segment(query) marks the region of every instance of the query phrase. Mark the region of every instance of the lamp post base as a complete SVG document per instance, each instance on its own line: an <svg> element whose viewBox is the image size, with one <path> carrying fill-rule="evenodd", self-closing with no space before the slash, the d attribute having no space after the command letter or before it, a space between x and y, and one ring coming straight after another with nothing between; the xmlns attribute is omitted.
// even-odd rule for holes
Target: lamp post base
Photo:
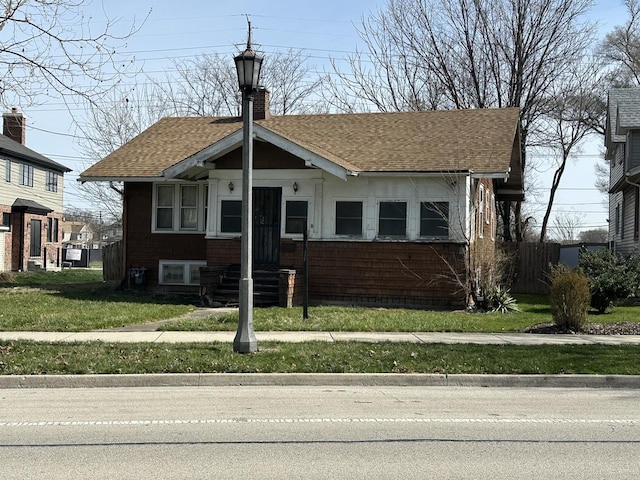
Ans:
<svg viewBox="0 0 640 480"><path fill-rule="evenodd" d="M233 343L233 351L239 353L252 353L257 351L257 342L254 331L253 324L253 278L241 278L239 288L240 299L239 306L239 319L238 328Z"/></svg>

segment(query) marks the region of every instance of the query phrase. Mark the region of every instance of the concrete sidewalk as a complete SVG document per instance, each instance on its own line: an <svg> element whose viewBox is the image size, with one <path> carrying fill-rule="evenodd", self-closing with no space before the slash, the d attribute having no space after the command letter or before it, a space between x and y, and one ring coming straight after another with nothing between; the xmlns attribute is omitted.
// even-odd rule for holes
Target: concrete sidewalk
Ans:
<svg viewBox="0 0 640 480"><path fill-rule="evenodd" d="M506 333L467 333L445 332L320 332L314 331L288 332L265 332L259 331L255 333L257 341L303 342L312 341L335 342L387 342L463 344L499 344L532 345L592 344L621 345L640 344L640 335L610 335L550 334ZM30 340L42 342L82 342L91 341L137 343L141 342L160 343L215 342L232 343L235 331L215 332L168 331L105 331L86 332L0 332L0 341L21 340Z"/></svg>
<svg viewBox="0 0 640 480"><path fill-rule="evenodd" d="M0 375L0 390L6 388L67 388L225 386L294 386L298 385L315 386L427 386L486 387L609 388L640 389L640 375L479 375L409 374L213 374L86 375ZM296 342L316 341L329 342L407 342L419 344L439 343L452 344L503 344L534 345L591 344L622 345L640 344L640 335L567 335L508 333L457 333L435 332L412 333L404 332L256 332L257 343L269 341ZM44 342L82 342L91 341L136 343L140 342L163 343L198 342L232 342L236 332L131 331L123 328L119 331L67 332L0 332L0 341L29 340Z"/></svg>

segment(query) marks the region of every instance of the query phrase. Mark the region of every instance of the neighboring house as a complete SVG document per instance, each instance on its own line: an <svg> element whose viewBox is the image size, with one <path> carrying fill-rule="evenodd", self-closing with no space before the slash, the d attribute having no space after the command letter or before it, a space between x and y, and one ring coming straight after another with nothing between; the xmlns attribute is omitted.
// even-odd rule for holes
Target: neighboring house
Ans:
<svg viewBox="0 0 640 480"><path fill-rule="evenodd" d="M609 90L605 139L606 157L610 164L609 213L609 241L616 253L627 254L640 247L640 88L625 88Z"/></svg>
<svg viewBox="0 0 640 480"><path fill-rule="evenodd" d="M66 221L62 223L62 228L63 236L62 241L64 248L72 248L89 249L94 248L94 233L90 225L79 221Z"/></svg>
<svg viewBox="0 0 640 480"><path fill-rule="evenodd" d="M3 135L0 135L0 212L2 216L0 227L0 271L21 271L31 269L60 267L61 263L61 236L60 223L62 219L63 191L63 175L71 170L30 149L25 146L25 116L14 108L12 112L3 114Z"/></svg>
<svg viewBox="0 0 640 480"><path fill-rule="evenodd" d="M283 270L289 277L303 267L303 232L308 229L308 281L310 302L426 306L461 306L467 300L460 286L491 261L496 235L496 201L523 199L518 109L281 116L269 116L267 91L259 90L254 104L253 221L254 270ZM237 118L198 118L164 118L80 175L80 181L124 181L123 234L123 279L144 268L147 284L169 290L199 287L201 266L216 268L240 264L242 170L241 166L242 122ZM300 274L292 285L299 285Z"/></svg>

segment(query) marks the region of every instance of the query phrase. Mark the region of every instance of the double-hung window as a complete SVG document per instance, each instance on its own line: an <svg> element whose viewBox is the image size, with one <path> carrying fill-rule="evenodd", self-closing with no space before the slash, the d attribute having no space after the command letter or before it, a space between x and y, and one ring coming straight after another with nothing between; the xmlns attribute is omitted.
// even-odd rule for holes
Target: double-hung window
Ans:
<svg viewBox="0 0 640 480"><path fill-rule="evenodd" d="M20 185L31 187L33 187L34 177L34 166L22 163L20 165Z"/></svg>
<svg viewBox="0 0 640 480"><path fill-rule="evenodd" d="M58 190L58 174L54 172L50 171L46 171L46 183L45 187L47 191L53 192L57 192Z"/></svg>
<svg viewBox="0 0 640 480"><path fill-rule="evenodd" d="M379 207L379 217L378 232L379 236L396 237L402 237L406 236L407 213L407 203L398 201L381 201Z"/></svg>
<svg viewBox="0 0 640 480"><path fill-rule="evenodd" d="M156 229L161 230L173 230L174 203L174 185L157 185L156 190Z"/></svg>
<svg viewBox="0 0 640 480"><path fill-rule="evenodd" d="M335 231L336 235L362 236L362 227L363 205L361 201L336 201L335 218L336 222L335 227Z"/></svg>
<svg viewBox="0 0 640 480"><path fill-rule="evenodd" d="M420 237L441 238L449 238L449 202L421 202L420 211Z"/></svg>
<svg viewBox="0 0 640 480"><path fill-rule="evenodd" d="M197 206L198 202L198 185L182 185L180 188L180 230L196 230L198 225L198 216L197 214L198 210Z"/></svg>

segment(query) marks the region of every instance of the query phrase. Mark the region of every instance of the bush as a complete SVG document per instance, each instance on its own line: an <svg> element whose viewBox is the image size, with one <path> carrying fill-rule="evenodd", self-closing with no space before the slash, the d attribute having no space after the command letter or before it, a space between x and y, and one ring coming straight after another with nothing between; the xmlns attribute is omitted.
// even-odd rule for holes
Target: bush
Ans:
<svg viewBox="0 0 640 480"><path fill-rule="evenodd" d="M515 298L510 293L509 289L499 286L497 286L488 293L486 302L489 310L492 312L507 313L520 311Z"/></svg>
<svg viewBox="0 0 640 480"><path fill-rule="evenodd" d="M636 253L626 257L617 255L606 249L600 249L592 251L583 252L580 256L578 267L581 272L588 277L591 296L591 306L600 313L604 313L615 301L633 296L640 285L640 258Z"/></svg>
<svg viewBox="0 0 640 480"><path fill-rule="evenodd" d="M571 331L580 331L587 322L587 313L590 305L589 282L587 277L575 271L571 271L564 268L557 268L552 273L552 279L550 295L550 306L554 322L560 329Z"/></svg>

